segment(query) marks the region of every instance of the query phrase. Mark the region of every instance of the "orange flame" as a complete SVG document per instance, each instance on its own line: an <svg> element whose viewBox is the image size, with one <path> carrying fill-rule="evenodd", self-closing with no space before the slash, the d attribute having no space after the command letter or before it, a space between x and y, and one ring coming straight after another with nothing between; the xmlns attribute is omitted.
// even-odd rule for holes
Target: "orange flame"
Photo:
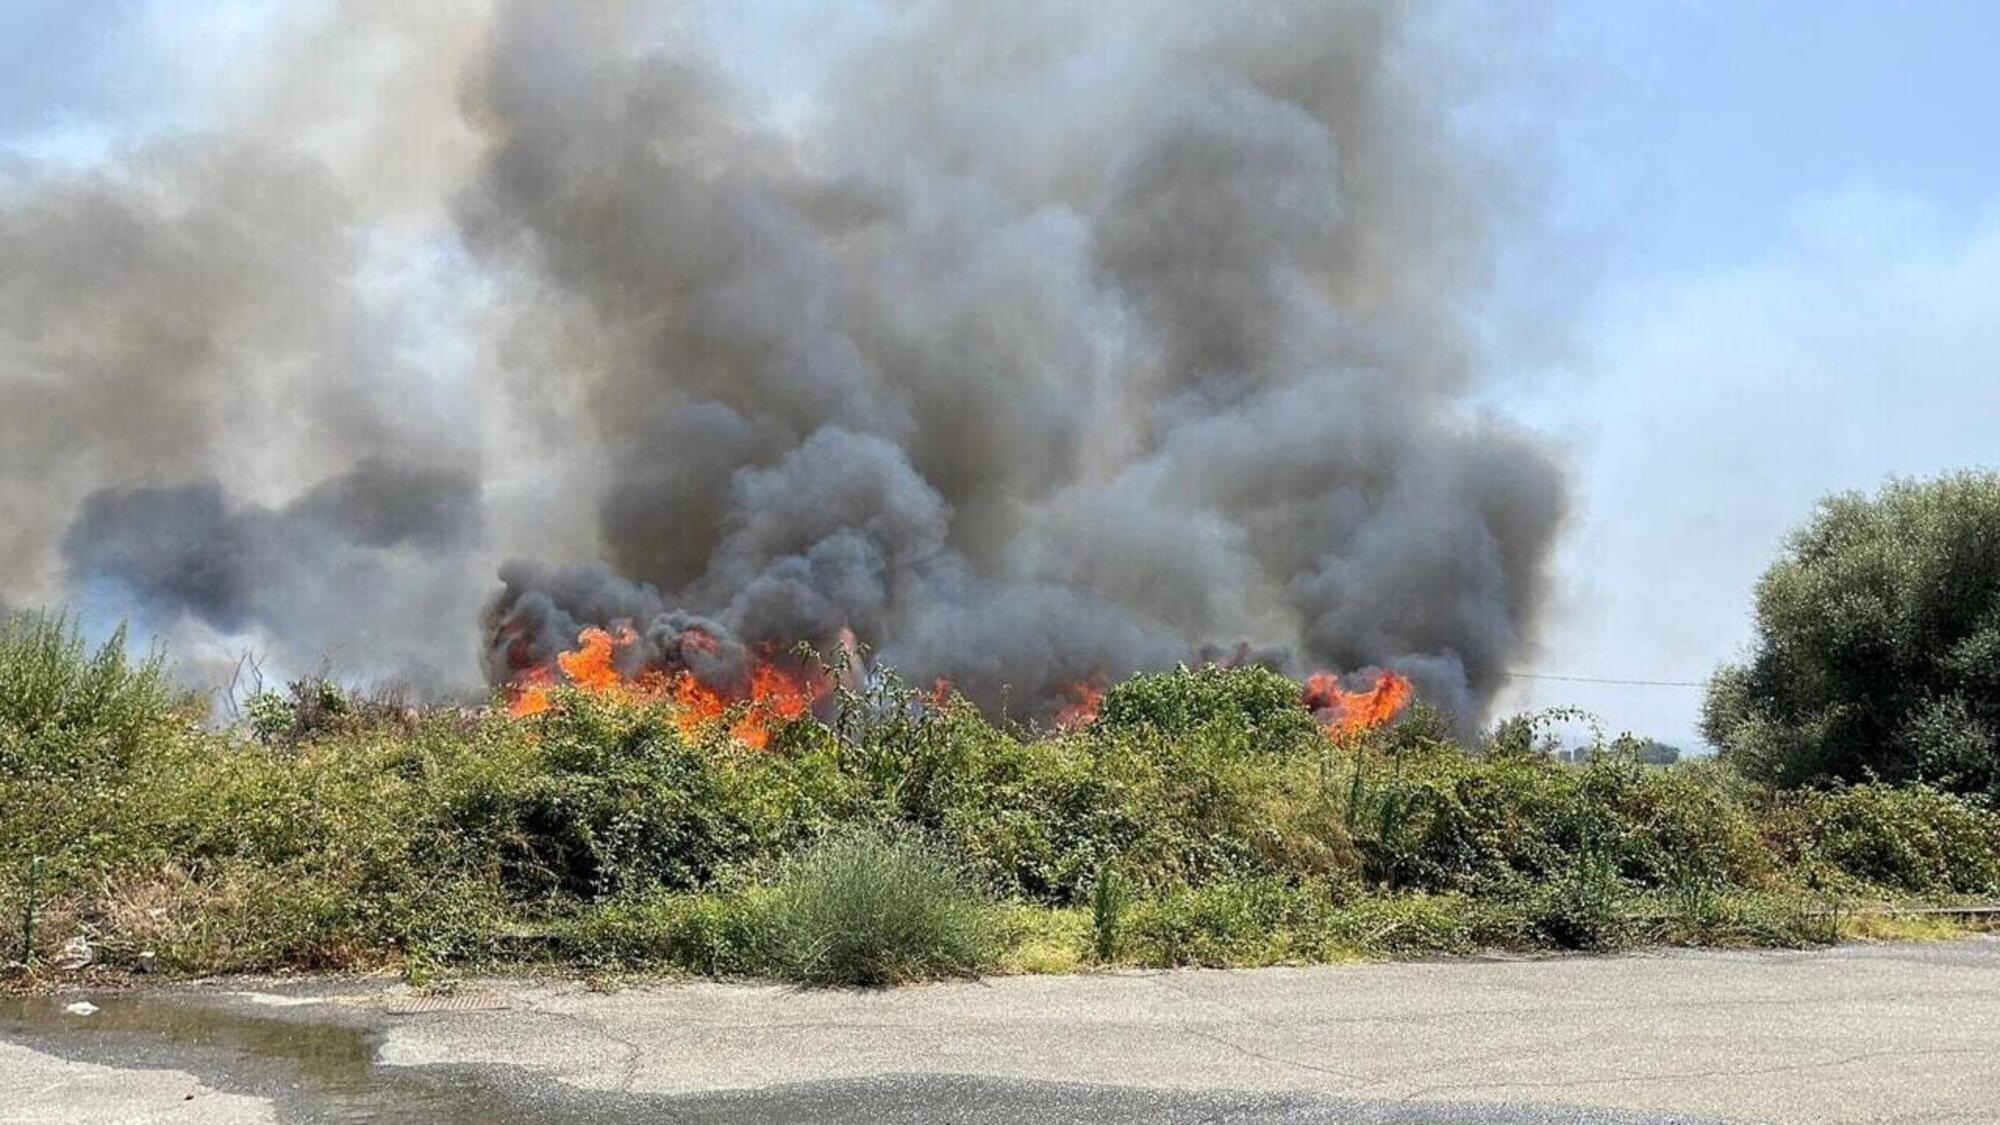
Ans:
<svg viewBox="0 0 2000 1125"><path fill-rule="evenodd" d="M823 678L807 669L788 667L767 659L756 659L750 670L746 696L738 698L703 682L684 669L670 673L654 669L627 676L616 667L617 653L640 639L629 625L620 624L616 635L600 628L586 628L578 637L578 648L558 655L555 662L567 684L585 693L632 704L668 703L676 729L692 740L709 724L728 719L730 737L757 751L766 748L775 729L805 715L828 690ZM516 678L508 710L516 717L531 717L551 709L551 693L559 682L554 669L540 665L526 670ZM692 631L683 638L683 644L698 646L713 639Z"/></svg>
<svg viewBox="0 0 2000 1125"><path fill-rule="evenodd" d="M1388 723L1398 716L1413 698L1413 686L1408 679L1394 672L1381 671L1370 689L1353 692L1343 690L1337 673L1318 671L1307 678L1303 700L1309 709L1321 716L1329 736L1342 741L1351 740Z"/></svg>
<svg viewBox="0 0 2000 1125"><path fill-rule="evenodd" d="M552 669L543 666L526 669L518 676L511 690L512 698L508 709L513 716L523 718L541 714L551 707L550 693L557 681Z"/></svg>
<svg viewBox="0 0 2000 1125"><path fill-rule="evenodd" d="M639 639L629 624L621 624L616 637L602 629L588 628L579 635L580 649L558 655L557 662L569 682L586 691L606 694L621 689L626 682L614 664L617 650L630 645Z"/></svg>
<svg viewBox="0 0 2000 1125"><path fill-rule="evenodd" d="M1095 721L1104 691L1101 681L1093 679L1074 682L1062 690L1069 700L1058 711L1054 719L1057 730L1071 730L1086 726Z"/></svg>

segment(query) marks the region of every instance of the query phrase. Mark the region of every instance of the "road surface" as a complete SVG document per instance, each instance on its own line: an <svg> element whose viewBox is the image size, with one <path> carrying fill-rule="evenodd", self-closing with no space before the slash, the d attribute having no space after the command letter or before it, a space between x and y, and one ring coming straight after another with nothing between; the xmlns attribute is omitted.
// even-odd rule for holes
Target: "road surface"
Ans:
<svg viewBox="0 0 2000 1125"><path fill-rule="evenodd" d="M440 998L384 982L232 982L93 999L101 1010L83 1017L61 1011L74 999L0 1001L0 1122L980 1122L1352 1122L1366 1125L1721 1122L1986 1124L2000 1120L2000 938L1939 944L1863 946L1789 953L1668 952L1636 956L1006 978L874 992L809 992L769 986L675 983L597 992L578 984L480 980Z"/></svg>

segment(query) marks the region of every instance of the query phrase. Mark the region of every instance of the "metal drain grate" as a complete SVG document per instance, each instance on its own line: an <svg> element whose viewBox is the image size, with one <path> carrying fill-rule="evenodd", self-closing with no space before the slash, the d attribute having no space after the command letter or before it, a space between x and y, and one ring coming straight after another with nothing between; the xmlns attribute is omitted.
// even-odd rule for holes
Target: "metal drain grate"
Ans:
<svg viewBox="0 0 2000 1125"><path fill-rule="evenodd" d="M499 994L480 992L454 992L448 994L402 997L391 999L385 1009L386 1014L395 1015L478 1012L506 1010L510 1005Z"/></svg>

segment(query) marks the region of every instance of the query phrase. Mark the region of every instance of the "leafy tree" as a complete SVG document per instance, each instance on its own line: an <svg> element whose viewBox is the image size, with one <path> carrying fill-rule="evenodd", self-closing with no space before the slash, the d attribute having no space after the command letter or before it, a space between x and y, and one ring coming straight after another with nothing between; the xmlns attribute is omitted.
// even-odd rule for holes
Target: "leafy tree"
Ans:
<svg viewBox="0 0 2000 1125"><path fill-rule="evenodd" d="M1704 705L1702 734L1747 775L1791 786L1830 779L1924 780L1952 790L2000 795L2000 473L1964 472L1933 481L1893 481L1876 497L1848 493L1825 500L1810 524L1794 534L1756 590L1756 641L1745 663L1724 666L1713 676Z"/></svg>
<svg viewBox="0 0 2000 1125"><path fill-rule="evenodd" d="M1681 759L1683 752L1679 747L1650 738L1646 738L1638 742L1635 748L1635 757L1643 764L1664 766L1675 764Z"/></svg>

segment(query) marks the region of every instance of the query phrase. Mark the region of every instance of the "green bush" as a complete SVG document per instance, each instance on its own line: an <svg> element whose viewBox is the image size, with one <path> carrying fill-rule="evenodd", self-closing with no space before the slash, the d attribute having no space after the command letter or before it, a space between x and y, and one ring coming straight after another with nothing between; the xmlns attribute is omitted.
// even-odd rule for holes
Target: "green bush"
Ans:
<svg viewBox="0 0 2000 1125"><path fill-rule="evenodd" d="M1192 670L1184 665L1165 673L1138 675L1108 690L1102 698L1094 727L1103 734L1145 728L1177 736L1207 731L1239 739L1250 749L1290 753L1324 738L1316 719L1301 706L1301 686L1290 679L1257 665L1226 668L1210 664Z"/></svg>
<svg viewBox="0 0 2000 1125"><path fill-rule="evenodd" d="M1091 898L1092 951L1098 961L1108 963L1116 958L1119 945L1120 917L1128 903L1129 891L1114 865L1107 865L1099 871L1093 886Z"/></svg>
<svg viewBox="0 0 2000 1125"><path fill-rule="evenodd" d="M542 717L530 760L518 776L489 776L493 788L471 787L459 794L460 805L446 812L453 824L498 840L500 865L509 886L522 895L559 893L590 899L657 886L672 890L694 890L706 884L721 868L746 853L750 828L724 793L723 765L713 746L689 745L662 709L633 707L571 694Z"/></svg>
<svg viewBox="0 0 2000 1125"><path fill-rule="evenodd" d="M786 862L763 914L765 952L774 974L811 985L883 985L928 978L977 974L997 957L997 922L989 902L972 890L962 873L926 844L864 832L833 836Z"/></svg>
<svg viewBox="0 0 2000 1125"><path fill-rule="evenodd" d="M99 777L124 770L135 757L144 738L173 720L173 701L163 682L161 659L156 655L134 664L128 655L125 630L121 627L93 653L88 650L77 628L63 616L15 614L0 616L0 773L11 778L36 777L60 778Z"/></svg>
<svg viewBox="0 0 2000 1125"><path fill-rule="evenodd" d="M1747 794L1737 779L1704 763L1662 768L1641 766L1633 757L1603 753L1579 768L1540 755L1506 754L1474 760L1454 751L1420 756L1392 766L1377 765L1359 790L1353 831L1368 879L1395 889L1504 894L1525 881L1546 881L1567 874L1580 854L1599 855L1611 863L1620 877L1639 887L1660 887L1699 877L1756 886L1772 875L1768 849L1759 836Z"/></svg>
<svg viewBox="0 0 2000 1125"><path fill-rule="evenodd" d="M602 969L671 969L713 976L749 975L765 970L770 962L767 895L754 892L739 894L674 894L655 891L615 898L563 920L555 929L554 948L564 961Z"/></svg>
<svg viewBox="0 0 2000 1125"><path fill-rule="evenodd" d="M1482 948L1531 946L1539 943L1526 910L1518 903L1453 895L1361 895L1345 899L1325 888L1264 879L1218 884L1166 894L1136 904L1131 908L1124 951L1127 960L1151 966L1238 966L1321 961L1341 957L1404 957L1470 953Z"/></svg>
<svg viewBox="0 0 2000 1125"><path fill-rule="evenodd" d="M1310 755L1259 752L1243 730L1216 723L1175 735L1149 725L1098 728L1053 738L1022 740L970 714L953 717L944 736L913 743L894 757L880 748L868 751L871 780L888 797L885 817L923 829L966 859L978 877L997 891L1050 905L1083 905L1098 871L1112 861L1139 887L1162 888L1279 873L1295 860L1329 869L1347 858L1340 828L1310 811L1319 793L1317 735Z"/></svg>
<svg viewBox="0 0 2000 1125"><path fill-rule="evenodd" d="M1618 875L1637 888L1668 888L1690 883L1760 887L1775 875L1767 843L1760 836L1756 813L1757 793L1737 776L1709 761L1649 769L1635 756L1613 755L1595 757L1579 774L1575 814L1586 821L1588 840L1610 858Z"/></svg>
<svg viewBox="0 0 2000 1125"><path fill-rule="evenodd" d="M1734 948L1797 948L1830 943L1839 939L1839 915L1824 896L1800 893L1746 892L1689 884L1653 901L1654 908L1645 918L1634 918L1632 934L1639 939L1661 944Z"/></svg>
<svg viewBox="0 0 2000 1125"><path fill-rule="evenodd" d="M1792 850L1803 864L1833 872L1868 887L1894 893L1934 896L2000 894L2000 815L1988 808L1921 785L1898 788L1874 783L1805 793L1796 800L1800 837L1791 842Z"/></svg>
<svg viewBox="0 0 2000 1125"><path fill-rule="evenodd" d="M1503 901L1475 899L1456 895L1416 894L1360 897L1336 909L1326 920L1324 934L1333 949L1371 956L1419 956L1469 953L1484 948L1520 946L1526 942L1525 924L1516 905Z"/></svg>
<svg viewBox="0 0 2000 1125"><path fill-rule="evenodd" d="M1618 875L1615 865L1604 855L1588 854L1581 856L1556 878L1532 887L1526 898L1525 922L1531 934L1541 942L1558 949L1596 951L1614 950L1630 943L1634 929L1629 915L1630 889Z"/></svg>
<svg viewBox="0 0 2000 1125"><path fill-rule="evenodd" d="M1140 963L1159 966L1268 964L1298 956L1301 935L1311 935L1317 928L1315 920L1325 915L1331 904L1327 897L1310 889L1289 886L1275 878L1214 883L1166 893L1133 905L1124 928L1126 950Z"/></svg>
<svg viewBox="0 0 2000 1125"><path fill-rule="evenodd" d="M259 691L244 701L243 710L252 733L260 741L270 745L295 745L302 740L324 736L367 724L372 701L359 697L322 674L292 680L283 692ZM376 704L373 708L379 717L380 705Z"/></svg>

